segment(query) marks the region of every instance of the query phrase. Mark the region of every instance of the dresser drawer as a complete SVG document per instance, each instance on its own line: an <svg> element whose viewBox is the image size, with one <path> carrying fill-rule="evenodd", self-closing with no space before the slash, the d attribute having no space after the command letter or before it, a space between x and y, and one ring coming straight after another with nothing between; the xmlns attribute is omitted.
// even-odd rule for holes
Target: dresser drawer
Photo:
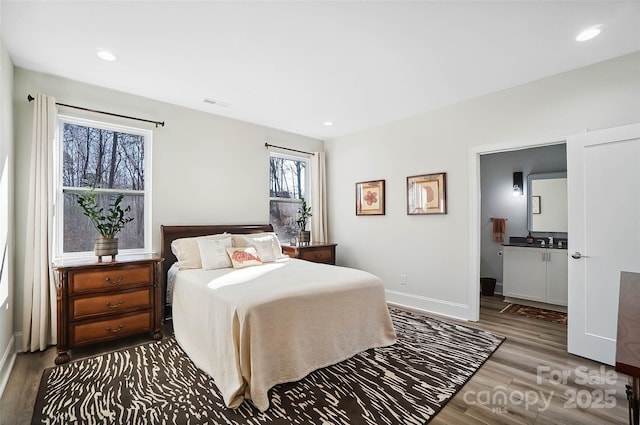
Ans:
<svg viewBox="0 0 640 425"><path fill-rule="evenodd" d="M300 259L316 262L329 263L333 262L333 250L330 248L316 248L314 249L302 250L299 256Z"/></svg>
<svg viewBox="0 0 640 425"><path fill-rule="evenodd" d="M79 345L85 343L91 343L103 340L114 339L126 335L139 333L151 330L151 312L144 312L136 314L123 316L85 323L77 324L72 325L71 334L71 340L73 345Z"/></svg>
<svg viewBox="0 0 640 425"><path fill-rule="evenodd" d="M152 279L152 267L148 265L139 265L135 266L106 268L96 268L89 270L80 270L69 272L69 291L71 295L98 290L127 288L126 287L146 284L150 286Z"/></svg>
<svg viewBox="0 0 640 425"><path fill-rule="evenodd" d="M72 299L71 312L72 319L78 319L103 314L120 314L120 312L148 308L152 305L151 292L150 288L127 292L113 293L88 297L78 297Z"/></svg>

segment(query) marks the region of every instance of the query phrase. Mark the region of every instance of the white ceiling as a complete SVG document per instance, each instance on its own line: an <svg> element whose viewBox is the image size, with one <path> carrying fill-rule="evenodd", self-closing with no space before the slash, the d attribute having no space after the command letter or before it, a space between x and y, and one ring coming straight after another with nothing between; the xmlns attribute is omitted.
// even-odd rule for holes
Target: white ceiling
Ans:
<svg viewBox="0 0 640 425"><path fill-rule="evenodd" d="M422 1L196 1L1 1L2 38L15 66L102 86L196 109L327 140L482 95L640 50L640 1L497 1ZM594 24L607 25L601 37L580 44L574 40L579 31ZM107 63L95 55L99 48L111 50L119 60ZM207 97L231 104L227 108L202 102ZM323 126L324 121L334 121L333 127ZM159 117L170 124L170 117Z"/></svg>

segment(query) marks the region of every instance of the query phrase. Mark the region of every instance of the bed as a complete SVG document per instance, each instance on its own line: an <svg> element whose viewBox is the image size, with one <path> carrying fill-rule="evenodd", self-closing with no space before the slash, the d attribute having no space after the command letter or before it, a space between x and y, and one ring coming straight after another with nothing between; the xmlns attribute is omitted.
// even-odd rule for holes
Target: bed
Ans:
<svg viewBox="0 0 640 425"><path fill-rule="evenodd" d="M210 270L192 268L177 270L176 256L171 249L172 241L217 234L247 235L250 239L234 235L233 245L242 246L242 241L262 240L260 236L273 231L270 225L231 225L227 226L162 226L162 244L165 276L172 275L173 291L165 300L171 312L176 340L198 368L213 377L227 407L236 408L248 399L262 412L269 407L269 389L278 384L299 380L314 370L340 362L370 348L387 346L395 343L395 334L386 302L382 281L374 275L360 270L315 263L281 256L263 264L244 268L223 267ZM204 246L203 238L198 238L200 246Z"/></svg>

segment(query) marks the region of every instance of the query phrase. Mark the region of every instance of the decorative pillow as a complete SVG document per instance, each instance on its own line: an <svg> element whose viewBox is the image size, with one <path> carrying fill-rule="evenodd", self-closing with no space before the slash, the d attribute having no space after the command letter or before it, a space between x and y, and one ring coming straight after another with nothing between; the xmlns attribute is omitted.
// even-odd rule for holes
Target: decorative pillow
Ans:
<svg viewBox="0 0 640 425"><path fill-rule="evenodd" d="M178 261L179 266L181 270L190 269L197 269L202 268L200 253L197 239L201 238L217 240L228 238L231 234L224 233L222 234L218 234L199 237L187 238L182 238L172 241L171 245L171 249Z"/></svg>
<svg viewBox="0 0 640 425"><path fill-rule="evenodd" d="M261 238L268 237L272 238L273 255L275 259L286 258L288 257L284 254L283 254L281 246L276 234L273 232L259 232L261 233L243 234L245 235L234 234L233 237L234 246L241 247L254 245L249 240Z"/></svg>
<svg viewBox="0 0 640 425"><path fill-rule="evenodd" d="M274 245L274 237L270 235L266 236L260 237L253 237L242 236L243 242L243 246L250 246L255 248L259 257L263 263L272 262L276 260Z"/></svg>
<svg viewBox="0 0 640 425"><path fill-rule="evenodd" d="M197 238L197 242L201 259L202 269L209 270L232 267L230 259L225 248L232 248L232 239L229 235L226 239L217 239Z"/></svg>
<svg viewBox="0 0 640 425"><path fill-rule="evenodd" d="M237 247L235 248L227 248L228 255L234 268L242 268L255 265L261 265L262 261L258 255L256 249L253 247Z"/></svg>

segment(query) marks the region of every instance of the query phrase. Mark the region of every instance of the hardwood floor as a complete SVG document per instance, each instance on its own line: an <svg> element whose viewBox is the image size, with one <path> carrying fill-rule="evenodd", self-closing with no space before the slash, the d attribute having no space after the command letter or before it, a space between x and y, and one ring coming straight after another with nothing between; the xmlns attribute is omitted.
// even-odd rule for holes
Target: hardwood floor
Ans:
<svg viewBox="0 0 640 425"><path fill-rule="evenodd" d="M566 353L566 326L562 325L500 312L506 305L499 296L491 297L482 296L480 321L476 323L459 322L467 326L479 328L507 338L493 355L461 390L430 423L434 425L524 424L535 425L560 424L593 425L629 423L625 386L628 380L625 375L615 373L611 367ZM19 354L0 403L0 424L14 425L29 424L41 375L44 369L54 365L55 351L54 347L40 353ZM150 340L144 336L121 341L120 345L74 351L74 360ZM171 328L165 327L164 334L171 334Z"/></svg>
<svg viewBox="0 0 640 425"><path fill-rule="evenodd" d="M566 352L566 326L513 314L499 313L506 305L500 296L488 297L482 296L481 300L480 321L476 323L462 322L466 326L478 328L507 337L501 346L465 386L430 423L434 425L523 424L533 425L570 424L583 425L628 424L628 408L625 389L629 377L616 373L613 368Z"/></svg>

